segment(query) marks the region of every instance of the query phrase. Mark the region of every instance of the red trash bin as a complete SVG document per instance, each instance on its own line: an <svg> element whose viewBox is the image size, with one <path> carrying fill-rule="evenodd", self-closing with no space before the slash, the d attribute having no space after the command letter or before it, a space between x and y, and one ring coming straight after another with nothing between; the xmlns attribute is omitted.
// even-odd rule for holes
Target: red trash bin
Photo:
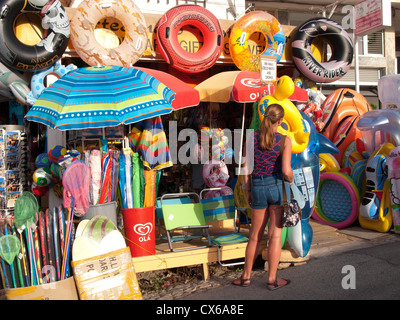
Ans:
<svg viewBox="0 0 400 320"><path fill-rule="evenodd" d="M122 208L121 211L123 215L124 227L128 245L129 245L132 257L137 257L151 255L155 255L155 226L154 222L155 216L155 206L150 207L138 208Z"/></svg>

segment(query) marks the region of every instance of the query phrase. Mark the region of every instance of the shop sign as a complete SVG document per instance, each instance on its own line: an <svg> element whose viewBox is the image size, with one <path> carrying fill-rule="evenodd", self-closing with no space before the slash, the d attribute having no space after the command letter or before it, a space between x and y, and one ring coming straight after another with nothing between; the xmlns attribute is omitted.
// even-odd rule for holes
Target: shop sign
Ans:
<svg viewBox="0 0 400 320"><path fill-rule="evenodd" d="M260 78L263 83L272 83L276 81L277 75L277 64L276 57L274 56L260 55L260 67L261 65L260 72Z"/></svg>
<svg viewBox="0 0 400 320"><path fill-rule="evenodd" d="M380 30L391 26L391 0L365 0L355 4L354 9L355 31L355 36L363 36Z"/></svg>

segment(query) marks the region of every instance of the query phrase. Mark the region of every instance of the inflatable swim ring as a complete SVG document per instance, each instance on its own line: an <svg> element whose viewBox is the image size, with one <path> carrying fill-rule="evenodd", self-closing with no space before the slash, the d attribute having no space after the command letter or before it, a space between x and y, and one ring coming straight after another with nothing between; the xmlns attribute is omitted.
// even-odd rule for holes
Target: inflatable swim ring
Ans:
<svg viewBox="0 0 400 320"><path fill-rule="evenodd" d="M33 105L45 88L45 78L51 74L55 74L59 78L76 68L76 65L70 64L66 67L61 64L60 60L52 66L42 71L36 73L32 76L31 81L31 90L28 94L26 98L28 104Z"/></svg>
<svg viewBox="0 0 400 320"><path fill-rule="evenodd" d="M229 47L232 60L239 69L259 72L259 55L251 52L248 47L248 40L251 35L257 32L261 33L267 40L267 45L265 50L259 54L264 55L277 57L277 64L280 60L284 50L285 44L285 35L278 20L270 14L264 11L254 11L248 13L243 16L233 25L229 39Z"/></svg>
<svg viewBox="0 0 400 320"><path fill-rule="evenodd" d="M317 193L315 207L314 205L313 216L316 220L328 225L339 229L344 228L352 224L357 219L359 208L360 199L358 190L351 178L345 174L338 172L326 172L321 174L320 181Z"/></svg>
<svg viewBox="0 0 400 320"><path fill-rule="evenodd" d="M136 63L142 55L146 49L148 36L146 23L143 15L135 3L130 0L113 0L109 1L97 0L84 0L79 5L74 15L71 20L71 42L77 53L85 62L91 66L104 65L112 65L128 67ZM118 47L109 49L101 46L96 40L95 35L96 23L105 17L118 19L123 25L125 29L125 35L124 40Z"/></svg>
<svg viewBox="0 0 400 320"><path fill-rule="evenodd" d="M159 45L159 50L165 61L175 68L183 72L192 73L198 73L203 71L212 67L220 56L222 51L223 39L223 33L218 20L213 13L203 7L196 5L178 5L167 11L161 18L157 26L157 41ZM191 53L183 49L178 41L178 34L182 28L188 25L192 25L201 31L203 38L203 45L196 53Z"/></svg>
<svg viewBox="0 0 400 320"><path fill-rule="evenodd" d="M350 68L353 58L353 46L351 38L341 25L334 21L326 18L312 18L300 26L295 32L292 44L292 50L293 60L296 66L302 74L311 80L320 83L329 83L337 80L344 76ZM332 55L328 62L320 62L314 58L311 52L311 44L317 37L324 37L330 45L332 49Z"/></svg>
<svg viewBox="0 0 400 320"><path fill-rule="evenodd" d="M229 178L229 174L228 169L226 165L223 161L211 160L212 161L209 160L204 164L202 173L203 179L205 183L208 187L224 187L227 182Z"/></svg>
<svg viewBox="0 0 400 320"><path fill-rule="evenodd" d="M288 136L292 141L292 153L300 153L305 150L309 141L310 132L307 132L304 120L298 109L288 98L294 92L294 84L291 78L287 76L282 76L277 83L274 94L262 97L259 102L258 109L259 118L262 123L265 111L269 105L276 103L281 105L285 109L285 113L282 125L278 128L278 132Z"/></svg>
<svg viewBox="0 0 400 320"><path fill-rule="evenodd" d="M61 58L68 44L70 34L69 19L67 14L64 8L58 0L51 0L44 4L44 1L29 1L7 0L2 2L2 12L0 18L0 60L6 65L11 68L22 71L33 71L45 69L52 65ZM15 20L22 11L32 11L38 13L42 16L42 27L48 30L47 35L44 39L35 45L31 46L24 44L18 40L13 30Z"/></svg>
<svg viewBox="0 0 400 320"><path fill-rule="evenodd" d="M331 93L325 100L322 105L322 116L323 128L321 132L324 136L331 140L332 140L339 124L346 118L350 116L359 116L372 109L364 96L354 90L346 88L340 88Z"/></svg>

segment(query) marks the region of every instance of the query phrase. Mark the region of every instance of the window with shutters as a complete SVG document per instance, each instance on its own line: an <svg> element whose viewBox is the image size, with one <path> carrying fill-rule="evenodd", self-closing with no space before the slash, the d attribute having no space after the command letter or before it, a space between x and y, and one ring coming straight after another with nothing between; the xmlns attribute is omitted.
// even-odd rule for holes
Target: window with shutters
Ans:
<svg viewBox="0 0 400 320"><path fill-rule="evenodd" d="M378 31L380 32L377 32L367 35L367 39L368 43L367 42L368 51L368 55L376 54L379 55L383 55L383 31Z"/></svg>

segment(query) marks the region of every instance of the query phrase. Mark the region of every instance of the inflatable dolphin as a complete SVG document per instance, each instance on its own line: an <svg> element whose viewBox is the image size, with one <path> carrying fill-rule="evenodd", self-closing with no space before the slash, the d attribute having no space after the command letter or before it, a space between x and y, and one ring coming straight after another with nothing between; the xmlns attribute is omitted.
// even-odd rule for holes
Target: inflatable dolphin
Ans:
<svg viewBox="0 0 400 320"><path fill-rule="evenodd" d="M23 104L26 104L26 97L30 91L29 84L24 74L18 71L12 71L5 66L4 64L0 63L0 94L11 99L16 99Z"/></svg>

